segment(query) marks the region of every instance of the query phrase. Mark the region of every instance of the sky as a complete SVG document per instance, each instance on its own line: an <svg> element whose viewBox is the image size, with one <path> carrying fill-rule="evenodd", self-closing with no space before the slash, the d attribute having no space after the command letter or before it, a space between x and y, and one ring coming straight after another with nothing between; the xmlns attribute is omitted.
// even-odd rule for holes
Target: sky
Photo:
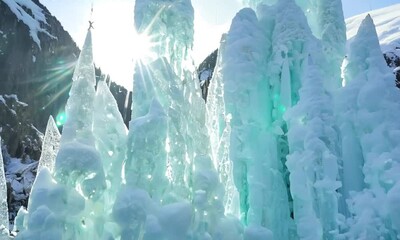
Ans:
<svg viewBox="0 0 400 240"><path fill-rule="evenodd" d="M97 66L101 67L103 72L110 74L112 80L132 90L132 78L134 66L133 57L133 53L143 50L139 48L133 25L133 18L134 0L40 0L42 4L48 8L53 15L57 17L63 26L71 35L80 48L84 41L88 26L88 21L91 17L94 22L93 39L94 57ZM198 64L214 50L218 47L221 34L227 31L231 20L235 14L242 6L239 0L192 0L192 4L195 10L195 30L193 56L195 63ZM394 4L400 3L400 0L342 0L345 18ZM93 15L91 16L91 7L93 1Z"/></svg>

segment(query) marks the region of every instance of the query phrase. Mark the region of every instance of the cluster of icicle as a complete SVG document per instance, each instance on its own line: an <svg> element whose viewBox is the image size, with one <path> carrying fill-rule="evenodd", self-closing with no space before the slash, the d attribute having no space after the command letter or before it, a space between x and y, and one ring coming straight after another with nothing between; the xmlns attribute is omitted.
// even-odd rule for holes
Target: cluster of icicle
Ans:
<svg viewBox="0 0 400 240"><path fill-rule="evenodd" d="M153 46L154 60L136 63L132 104L132 120L127 131L114 100L105 82L100 81L95 89L91 35L89 30L73 76L73 83L66 109L67 120L60 140L54 122L50 119L37 178L33 186L27 211L21 208L14 224L18 239L111 239L182 240L219 239L232 240L305 239L395 239L400 237L400 121L400 95L394 87L394 78L383 59L373 22L369 16L364 20L345 57L346 31L340 0L309 0L247 1L252 8L242 9L234 18L229 32L222 37L216 69L210 86L207 104L203 102L190 58L193 36L193 10L190 0L136 0L135 23L139 34L146 34L156 42ZM7 225L2 216L0 224Z"/></svg>

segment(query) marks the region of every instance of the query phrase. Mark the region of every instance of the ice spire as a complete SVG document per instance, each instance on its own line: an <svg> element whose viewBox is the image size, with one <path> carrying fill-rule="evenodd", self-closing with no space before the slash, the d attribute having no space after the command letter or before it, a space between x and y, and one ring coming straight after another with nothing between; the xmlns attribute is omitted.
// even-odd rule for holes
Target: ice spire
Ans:
<svg viewBox="0 0 400 240"><path fill-rule="evenodd" d="M368 15L361 24L357 34L351 43L346 65L344 71L346 86L341 90L338 102L339 124L350 122L357 140L362 154L356 151L359 159L351 159L363 165L361 173L357 166L347 164L347 166L355 168L346 172L352 172L352 178L358 179L363 178L366 188L362 191L354 193L347 199L351 216L349 220L350 227L346 237L350 239L360 239L364 238L373 239L383 238L388 239L396 239L400 231L398 206L400 179L397 173L399 171L400 161L399 153L400 147L398 135L393 133L400 131L400 124L398 120L400 116L400 96L394 84L394 76L386 65L380 49L378 38L372 18ZM348 181L343 181L344 186L351 190ZM383 211L381 203L387 203L387 208ZM342 159L348 161L350 159Z"/></svg>
<svg viewBox="0 0 400 240"><path fill-rule="evenodd" d="M321 69L323 69L327 77L324 83L325 87L331 92L340 87L342 82L340 72L340 68L344 58L346 42L346 27L344 19L342 4L342 0L296 0L296 3L301 7L307 18L310 27L314 35L319 39L320 39L323 47L322 50L328 63L326 65L320 64Z"/></svg>
<svg viewBox="0 0 400 240"><path fill-rule="evenodd" d="M240 216L239 194L234 183L233 176L233 165L231 161L229 153L230 143L231 128L230 124L231 116L227 114L225 109L224 92L223 75L222 73L224 60L226 40L226 34L224 34L221 39L215 70L209 88L206 107L206 124L210 138L211 152L213 163L219 174L219 178L224 185L224 197L223 201L225 209L225 213L234 215L235 216Z"/></svg>
<svg viewBox="0 0 400 240"><path fill-rule="evenodd" d="M102 163L99 154L96 149L92 130L94 110L95 86L95 79L92 48L91 30L89 27L86 38L73 75L73 83L70 91L70 95L66 107L66 115L67 119L63 129L60 150L56 160L55 177L62 182L75 186L83 184L82 188L83 192L86 197L100 196L105 186L105 181ZM86 158L81 158L81 154L86 154ZM82 177L81 181L76 181ZM87 167L81 168L85 165Z"/></svg>
<svg viewBox="0 0 400 240"><path fill-rule="evenodd" d="M288 138L290 153L287 157L286 164L290 173L289 177L290 181L290 188L293 201L294 220L295 220L299 239L336 239L338 232L337 220L338 218L338 206L336 192L341 185L337 180L338 174L338 168L336 152L332 151L336 148L337 137L334 128L334 121L331 100L326 93L323 84L323 79L320 69L312 62L312 56L309 56L302 79L302 86L299 92L300 97L298 103L285 114L285 119L288 125Z"/></svg>
<svg viewBox="0 0 400 240"><path fill-rule="evenodd" d="M165 113L167 117L167 125L165 126L167 133L164 144L166 145L159 151L164 151L167 157L165 160L168 165L168 175L172 185L173 191L169 191L169 194L178 194L174 191L180 188L178 195L188 196L188 187L185 181L185 169L189 167L185 163L187 147L187 141L185 141L186 133L186 124L184 112L188 110L184 99L182 87L179 83L180 81L167 61L164 57L160 57L151 63L144 65L140 63L136 64L136 69L140 69L140 71L136 71L134 77L134 85L132 101L132 119L130 125L138 118L145 117L148 113L152 103L155 99L159 103L161 112ZM128 142L128 157L127 162L132 161L134 151L132 142L133 138L129 137ZM133 128L130 126L130 136L133 136L131 132ZM135 131L139 131L137 128ZM150 189L145 190L152 191Z"/></svg>
<svg viewBox="0 0 400 240"><path fill-rule="evenodd" d="M7 191L7 186L6 182L4 165L3 161L2 152L2 140L0 136L0 196L2 196L0 200L0 238L1 240L5 239L4 240L8 239L9 233L9 216L8 212Z"/></svg>
<svg viewBox="0 0 400 240"><path fill-rule="evenodd" d="M365 74L365 71L369 72L373 72L374 69L380 72L386 73L387 69L387 65L385 64L383 56L380 48L379 41L373 20L369 14L368 14L361 24L358 31L356 36L350 43L350 51L347 56L347 60L348 64L345 67L344 73L346 81L344 82L348 83L348 82L358 78L360 74Z"/></svg>
<svg viewBox="0 0 400 240"><path fill-rule="evenodd" d="M132 104L133 108L132 119L144 116L148 112L150 104L154 98L158 100L167 116L167 156L168 176L171 183L171 191L167 191L171 199L181 198L186 199L191 196L190 187L194 156L199 155L208 155L209 146L207 143L208 137L202 128L204 127L204 115L205 109L204 102L201 98L199 86L193 75L194 67L190 60L190 51L193 43L193 8L190 1L186 0L169 1L165 0L150 1L146 0L141 0L135 2L135 25L139 34L148 35L153 42L153 50L157 59L147 64L137 63L134 79L133 99Z"/></svg>
<svg viewBox="0 0 400 240"><path fill-rule="evenodd" d="M116 194L120 186L122 179L121 174L122 168L122 164L125 160L126 156L127 132L128 132L118 108L118 105L105 81L98 81L96 95L94 101L94 113L93 132L96 142L96 147L100 154L106 175L106 179L111 182L108 188L111 198L107 201L112 201Z"/></svg>
<svg viewBox="0 0 400 240"><path fill-rule="evenodd" d="M296 226L291 225L291 220L285 216L287 225L290 230L297 228L297 233L289 232L289 236L294 235L302 239L313 238L322 238L332 239L337 228L337 202L334 188L336 187L337 161L337 141L332 120L333 112L329 113L330 96L325 94L325 86L321 85L324 78L313 75L317 73L321 76L326 73L318 71L327 61L322 53L322 44L313 35L308 25L307 20L302 11L293 0L281 1L271 7L261 5L258 9L258 13L263 30L271 42L271 53L267 55L267 80L271 86L270 98L272 102L271 117L271 129L273 136L271 143L277 145L276 162L273 167L280 174L288 188L288 205L293 212ZM319 122L320 127L327 125L326 129L315 129L323 131L313 135L313 130L310 130L310 139L323 139L324 150L314 150L312 144L305 144L297 142L301 139L294 134L300 129L309 129L299 123L303 117L299 116L294 120L283 116L288 112L295 111L291 108L306 110L315 115L306 121L318 123L318 119L323 119L324 123ZM312 168L317 168L315 177L311 172L302 172L298 158L292 155L300 157L301 153L297 146L303 148L304 154L314 152L318 159L313 162L308 162ZM318 111L319 102L315 101L311 94L306 92L316 90L316 96L325 102ZM273 231L274 235L280 234L279 239L286 239L281 226L277 226ZM329 210L318 210L325 204L330 205ZM307 221L313 222L315 228L310 230ZM304 199L314 200L314 191L318 198L313 203ZM314 181L318 186L308 186L309 181ZM310 109L301 107L303 104L309 105ZM325 152L323 156L319 156L319 151ZM329 181L329 184L321 184ZM327 133L329 138L325 139ZM291 206L293 201L293 211Z"/></svg>
<svg viewBox="0 0 400 240"><path fill-rule="evenodd" d="M52 116L50 116L48 121L44 138L42 146L42 152L39 161L38 169L37 172L41 172L40 171L43 167L47 167L51 173L52 172L54 171L55 161L57 154L59 150L60 140L61 136L56 125Z"/></svg>
<svg viewBox="0 0 400 240"><path fill-rule="evenodd" d="M95 72L93 63L92 42L92 38L91 29L88 30L83 47L73 74L73 83L70 92L70 97L66 106L66 111L67 119L63 129L63 133L61 139L62 142L67 142L75 140L83 141L87 144L93 144L92 132L93 114L93 102L95 94L95 90L94 87L96 83L95 76Z"/></svg>
<svg viewBox="0 0 400 240"><path fill-rule="evenodd" d="M269 239L268 227L277 239L287 239L289 212L287 201L286 188L282 176L276 166L280 160L277 156L274 147L276 143L274 137L269 130L271 122L270 112L272 107L269 100L270 95L268 82L266 78L266 63L264 56L268 54L268 41L259 22L253 10L247 8L240 11L234 18L226 39L225 48L223 52L224 66L221 71L224 79L224 97L226 112L231 115L230 157L233 163L233 169L234 181L240 195L240 206L242 222L251 227L247 230L255 229L266 234L259 239ZM267 186L268 181L274 183L273 190ZM279 219L279 226L273 223L272 219ZM251 236L251 231L246 234Z"/></svg>
<svg viewBox="0 0 400 240"><path fill-rule="evenodd" d="M32 189L32 193L28 207L28 212L25 230L18 235L18 239L43 239L49 237L53 239L101 239L107 231L103 228L97 230L95 226L103 226L106 216L104 209L104 203L102 198L106 183L101 158L95 147L95 139L92 133L95 91L94 86L95 80L92 50L91 29L89 29L74 73L72 86L66 108L66 121L61 139L60 148L56 160L54 174L50 173L47 168L42 168Z"/></svg>
<svg viewBox="0 0 400 240"><path fill-rule="evenodd" d="M183 71L183 63L189 59L189 52L191 51L193 44L193 37L194 31L193 29L194 11L190 0L137 0L135 3L135 10L134 14L135 20L135 26L139 34L143 34L148 36L154 44L152 50L160 57L165 57L178 77L182 77Z"/></svg>

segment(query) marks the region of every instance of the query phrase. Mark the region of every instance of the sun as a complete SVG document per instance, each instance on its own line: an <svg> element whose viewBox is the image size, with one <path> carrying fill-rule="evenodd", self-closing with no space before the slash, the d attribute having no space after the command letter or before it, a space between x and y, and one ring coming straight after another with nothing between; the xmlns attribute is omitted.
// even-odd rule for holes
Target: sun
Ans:
<svg viewBox="0 0 400 240"><path fill-rule="evenodd" d="M156 43L152 41L152 37L144 33L142 34L136 34L133 38L133 60L136 61L140 61L144 63L148 63L154 60L157 56L155 52Z"/></svg>

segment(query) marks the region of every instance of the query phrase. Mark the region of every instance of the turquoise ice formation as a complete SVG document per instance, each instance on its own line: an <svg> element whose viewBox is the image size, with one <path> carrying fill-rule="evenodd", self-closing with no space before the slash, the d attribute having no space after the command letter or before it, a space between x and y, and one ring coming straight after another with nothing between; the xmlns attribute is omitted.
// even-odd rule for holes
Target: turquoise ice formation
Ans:
<svg viewBox="0 0 400 240"><path fill-rule="evenodd" d="M135 23L138 34L147 35L152 41L153 58L137 60L133 81L132 120L127 131L106 82L100 81L95 89L91 34L89 30L74 73L73 83L66 110L67 117L54 166L50 164L57 152L50 145L57 141L45 140L43 163L33 187L27 211L20 209L15 225L20 230L16 239L101 239L192 240L345 239L395 239L400 237L400 123L400 95L394 85L394 77L384 62L372 20L369 16L364 20L345 57L345 29L341 1L315 0L247 0L248 6L237 13L228 32L222 36L216 68L210 86L207 104L202 100L191 57L194 10L189 0L136 0ZM0 213L2 224L6 227L5 214ZM56 129L50 118L49 129Z"/></svg>

